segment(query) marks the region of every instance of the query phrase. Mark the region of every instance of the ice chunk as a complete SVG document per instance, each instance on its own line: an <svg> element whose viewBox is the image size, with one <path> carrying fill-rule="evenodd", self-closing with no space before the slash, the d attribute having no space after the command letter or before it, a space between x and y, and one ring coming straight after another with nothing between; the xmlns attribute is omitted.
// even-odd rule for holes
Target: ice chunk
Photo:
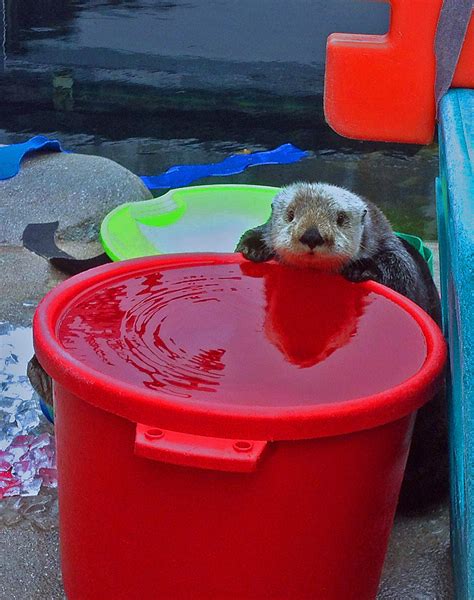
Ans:
<svg viewBox="0 0 474 600"><path fill-rule="evenodd" d="M37 394L33 390L26 375L28 362L33 354L31 328L15 328L4 322L0 322L0 499L12 496L32 497L38 494L42 485L48 488L54 488L57 484L56 459L54 439L50 433L44 430L48 426L42 414ZM13 505L7 510L12 510Z"/></svg>

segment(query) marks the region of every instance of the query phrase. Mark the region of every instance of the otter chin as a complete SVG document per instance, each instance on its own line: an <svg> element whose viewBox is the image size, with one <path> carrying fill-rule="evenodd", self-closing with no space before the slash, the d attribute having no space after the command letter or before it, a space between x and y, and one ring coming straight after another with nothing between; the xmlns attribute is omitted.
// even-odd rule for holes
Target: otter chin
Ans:
<svg viewBox="0 0 474 600"><path fill-rule="evenodd" d="M341 268L350 260L347 256L340 256L329 252L310 250L293 251L282 248L275 251L276 254L281 262L287 265L297 267L308 268L325 272L330 272L335 273L340 272Z"/></svg>

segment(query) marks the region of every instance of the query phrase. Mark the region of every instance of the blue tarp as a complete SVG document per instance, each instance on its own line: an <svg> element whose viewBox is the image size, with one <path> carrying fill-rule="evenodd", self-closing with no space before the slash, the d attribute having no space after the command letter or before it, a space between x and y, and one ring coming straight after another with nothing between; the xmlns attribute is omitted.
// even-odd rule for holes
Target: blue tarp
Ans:
<svg viewBox="0 0 474 600"><path fill-rule="evenodd" d="M267 164L287 164L296 162L308 156L308 152L299 149L288 142L273 150L253 153L232 155L218 163L195 165L181 165L172 167L162 175L140 178L149 189L176 188L186 186L199 179L214 176L223 176L237 174L252 166Z"/></svg>
<svg viewBox="0 0 474 600"><path fill-rule="evenodd" d="M223 176L237 174L252 166L267 164L288 164L296 162L308 156L308 152L300 150L288 142L273 150L244 154L237 154L229 156L221 162L197 165L180 165L174 166L164 173L156 176L141 176L142 181L150 189L163 189L184 187L199 179L214 176ZM41 135L19 144L14 144L0 148L0 180L12 178L19 172L22 159L27 154L38 150L65 151L58 140L53 140Z"/></svg>
<svg viewBox="0 0 474 600"><path fill-rule="evenodd" d="M41 150L58 151L63 151L59 141L50 139L44 136L38 135L23 143L9 145L4 147L0 147L0 180L8 179L13 177L19 173L21 162L25 155L29 153Z"/></svg>

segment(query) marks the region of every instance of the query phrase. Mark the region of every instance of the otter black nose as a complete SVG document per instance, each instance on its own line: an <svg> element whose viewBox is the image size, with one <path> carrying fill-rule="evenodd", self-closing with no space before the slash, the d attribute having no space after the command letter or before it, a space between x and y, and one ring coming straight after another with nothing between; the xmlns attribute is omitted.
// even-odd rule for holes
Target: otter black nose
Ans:
<svg viewBox="0 0 474 600"><path fill-rule="evenodd" d="M317 228L309 228L300 238L300 242L306 245L311 249L313 249L317 246L320 246L324 244L324 240Z"/></svg>

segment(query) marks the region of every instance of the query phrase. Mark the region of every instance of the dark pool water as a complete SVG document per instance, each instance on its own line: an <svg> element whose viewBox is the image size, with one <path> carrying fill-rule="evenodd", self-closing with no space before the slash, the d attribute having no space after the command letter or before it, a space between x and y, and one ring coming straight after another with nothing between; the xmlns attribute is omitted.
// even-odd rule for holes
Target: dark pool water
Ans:
<svg viewBox="0 0 474 600"><path fill-rule="evenodd" d="M3 107L0 116L0 143L14 143L39 133L60 139L67 150L111 158L138 174L155 175L176 164L216 162L235 152L271 149L288 141L312 153L308 159L294 165L256 167L225 181L283 186L295 180L320 180L345 186L377 203L386 213L397 230L435 240L434 180L437 170L437 147L426 148L353 142L336 136L323 121L322 102L325 39L334 30L374 33L382 33L388 29L389 16L387 4L346 0L267 0L234 2L230 0L125 0L56 1L50 0L0 0L0 93ZM195 183L224 181L218 178Z"/></svg>

